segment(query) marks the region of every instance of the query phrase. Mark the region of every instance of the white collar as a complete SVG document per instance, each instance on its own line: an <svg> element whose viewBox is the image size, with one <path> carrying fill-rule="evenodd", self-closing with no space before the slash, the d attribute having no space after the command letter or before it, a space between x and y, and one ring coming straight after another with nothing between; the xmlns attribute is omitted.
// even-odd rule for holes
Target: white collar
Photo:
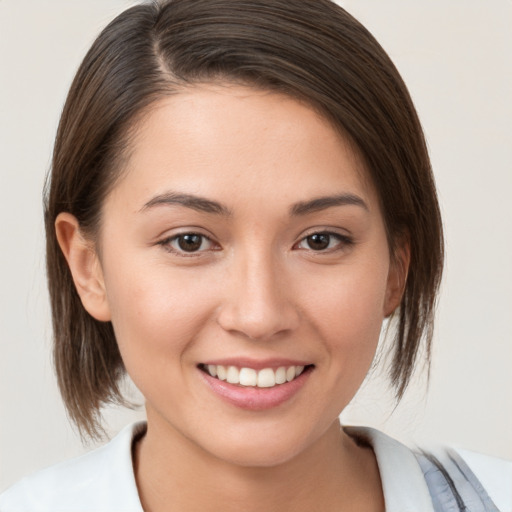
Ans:
<svg viewBox="0 0 512 512"><path fill-rule="evenodd" d="M0 509L6 512L24 510L35 512L91 512L110 512L114 510L126 512L143 512L138 493L132 464L132 446L134 438L140 435L146 428L145 421L126 426L110 443L83 456L46 469L26 478L8 490L0 498ZM348 434L371 445L376 455L384 493L386 512L433 512L432 502L422 472L414 455L408 448L384 434L374 429L361 427L344 427Z"/></svg>
<svg viewBox="0 0 512 512"><path fill-rule="evenodd" d="M136 485L132 461L132 440L147 427L144 421L127 426L109 443L82 456L47 468L25 478L10 488L0 496L0 511L5 512L18 512L22 511L41 512L143 512Z"/></svg>
<svg viewBox="0 0 512 512"><path fill-rule="evenodd" d="M386 512L409 512L413 510L417 512L434 512L434 510L428 488L423 473L415 456L411 450L401 443L378 430L367 427L343 427L350 436L361 439L372 447L376 457L382 483L385 502ZM124 447L125 455L130 455L130 463L123 462L124 469L118 467L119 475L126 483L129 477L131 487L136 491L136 486L131 464L131 448L133 439L145 429L145 423L142 422L125 428L119 435L124 437ZM130 474L121 475L128 468L130 468ZM137 503L140 503L137 494Z"/></svg>
<svg viewBox="0 0 512 512"><path fill-rule="evenodd" d="M423 473L415 456L409 448L378 430L367 427L344 427L345 432L355 439L359 439L372 447L375 453L382 483L385 502L386 512L409 512L413 510L417 512L434 512L433 505Z"/></svg>

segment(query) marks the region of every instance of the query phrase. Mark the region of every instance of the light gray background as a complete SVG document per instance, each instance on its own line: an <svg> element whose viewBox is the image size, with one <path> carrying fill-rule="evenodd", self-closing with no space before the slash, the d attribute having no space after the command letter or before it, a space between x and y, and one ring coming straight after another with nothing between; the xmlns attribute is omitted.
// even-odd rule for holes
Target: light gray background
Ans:
<svg viewBox="0 0 512 512"><path fill-rule="evenodd" d="M512 459L512 97L512 2L508 0L385 0L348 0L340 2L369 28L393 58L410 89L426 131L438 185L446 229L447 265L439 308L431 383L427 396L424 375L419 374L402 404L394 411L391 397L379 375L370 380L342 417L345 422L377 426L407 443L448 443ZM86 451L67 421L56 387L51 364L49 314L45 287L41 195L44 174L48 167L58 117L74 71L99 29L131 2L119 0L0 0L0 237L0 491L28 472ZM113 433L143 413L115 409L106 412L109 432Z"/></svg>

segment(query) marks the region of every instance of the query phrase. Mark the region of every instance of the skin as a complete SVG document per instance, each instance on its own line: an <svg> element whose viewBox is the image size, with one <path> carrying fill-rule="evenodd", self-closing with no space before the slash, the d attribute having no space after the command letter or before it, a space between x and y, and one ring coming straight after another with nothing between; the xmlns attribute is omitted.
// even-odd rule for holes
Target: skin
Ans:
<svg viewBox="0 0 512 512"><path fill-rule="evenodd" d="M126 169L103 205L99 256L94 244L82 237L76 219L64 212L56 221L57 234L85 308L97 319L112 322L127 371L146 398L148 431L134 448L134 471L145 511L251 510L384 510L378 467L372 450L358 445L340 429L338 415L354 396L373 360L383 320L399 305L407 263L406 247L399 254L400 266L392 263L377 195L355 150L327 122L308 106L286 96L228 84L194 86L153 105L137 127ZM283 404L263 411L246 410L225 401L206 386L198 365L204 361L236 356L259 360L278 357L305 361L315 366L298 392ZM193 195L220 204L223 211L203 211L195 205L169 202L170 194ZM203 236L199 249L188 253L180 250L178 234L195 233ZM353 198L349 203L312 208L309 201L334 195ZM326 249L312 248L310 234L330 233Z"/></svg>

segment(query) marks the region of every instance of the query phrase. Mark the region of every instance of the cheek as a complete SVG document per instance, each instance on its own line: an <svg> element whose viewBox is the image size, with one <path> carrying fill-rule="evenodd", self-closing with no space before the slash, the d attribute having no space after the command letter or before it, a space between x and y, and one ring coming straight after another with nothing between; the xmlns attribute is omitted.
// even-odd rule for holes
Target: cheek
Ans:
<svg viewBox="0 0 512 512"><path fill-rule="evenodd" d="M133 260L124 264L119 263L109 268L105 276L107 294L112 316L112 322L122 357L129 374L137 381L137 374L153 373L158 368L166 369L182 364L187 348L194 340L196 335L208 321L215 306L215 298L211 287L205 286L206 280L197 278L190 272L176 271L164 266L160 263ZM130 280L124 276L133 276Z"/></svg>
<svg viewBox="0 0 512 512"><path fill-rule="evenodd" d="M385 266L379 264L350 268L340 269L339 275L322 282L317 282L316 286L312 288L307 305L308 316L314 324L327 346L328 351L333 355L333 363L352 364L369 365L374 355L378 342L384 317L383 307L386 294L387 271Z"/></svg>

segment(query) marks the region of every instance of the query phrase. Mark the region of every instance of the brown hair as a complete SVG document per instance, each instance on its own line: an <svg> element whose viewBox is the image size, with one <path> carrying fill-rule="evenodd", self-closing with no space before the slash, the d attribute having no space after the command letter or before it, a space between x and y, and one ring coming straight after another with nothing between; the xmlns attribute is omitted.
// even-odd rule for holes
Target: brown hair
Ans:
<svg viewBox="0 0 512 512"><path fill-rule="evenodd" d="M138 116L155 100L196 82L231 81L291 95L312 105L353 141L364 161L380 198L391 254L405 235L410 243L411 259L402 302L394 315L396 326L390 377L400 399L412 374L422 339L429 359L435 301L442 271L443 247L441 220L431 168L423 133L408 91L387 54L364 27L340 7L328 0L172 0L139 5L126 10L106 27L93 44L77 72L65 104L57 134L51 171L46 186L45 212L48 280L53 315L54 357L60 390L70 416L82 432L95 437L100 431L100 407L107 402L124 402L119 386L124 369L111 324L94 320L83 308L56 239L54 224L58 213L68 211L77 218L83 231L93 238L99 227L102 203L118 176L129 141L129 133Z"/></svg>

